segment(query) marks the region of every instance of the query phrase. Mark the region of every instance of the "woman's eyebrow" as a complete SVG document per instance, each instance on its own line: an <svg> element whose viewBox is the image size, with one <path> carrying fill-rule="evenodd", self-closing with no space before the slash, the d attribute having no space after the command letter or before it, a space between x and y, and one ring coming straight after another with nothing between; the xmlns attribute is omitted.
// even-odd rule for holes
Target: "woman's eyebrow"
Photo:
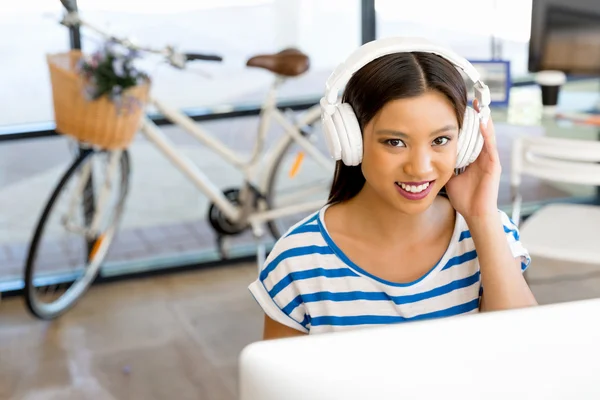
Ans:
<svg viewBox="0 0 600 400"><path fill-rule="evenodd" d="M376 131L376 135L390 135L395 136L401 138L407 138L410 136L403 132L395 130L389 129L381 129ZM451 131L457 131L458 127L454 124L449 124L437 129L430 133L430 136L434 136L444 132Z"/></svg>
<svg viewBox="0 0 600 400"><path fill-rule="evenodd" d="M395 137L404 138L408 138L409 135L400 131L388 129L381 129L377 131L376 130L376 135L397 136Z"/></svg>
<svg viewBox="0 0 600 400"><path fill-rule="evenodd" d="M445 132L450 131L454 131L458 130L458 127L454 124L449 124L445 126L430 133L430 136L432 136Z"/></svg>

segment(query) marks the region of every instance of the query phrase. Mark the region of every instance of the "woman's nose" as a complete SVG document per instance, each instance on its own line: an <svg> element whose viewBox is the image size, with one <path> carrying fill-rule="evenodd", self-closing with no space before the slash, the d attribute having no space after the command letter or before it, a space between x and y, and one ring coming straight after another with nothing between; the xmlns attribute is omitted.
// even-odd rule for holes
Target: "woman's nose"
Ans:
<svg viewBox="0 0 600 400"><path fill-rule="evenodd" d="M404 166L404 171L407 175L417 179L424 179L429 178L433 171L433 167L431 151L430 149L424 149L414 148L410 150L408 159Z"/></svg>

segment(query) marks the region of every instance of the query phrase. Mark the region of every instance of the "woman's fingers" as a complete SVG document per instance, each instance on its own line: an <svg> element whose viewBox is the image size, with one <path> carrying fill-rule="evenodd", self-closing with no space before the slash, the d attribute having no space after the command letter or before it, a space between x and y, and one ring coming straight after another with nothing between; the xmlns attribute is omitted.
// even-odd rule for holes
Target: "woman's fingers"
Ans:
<svg viewBox="0 0 600 400"><path fill-rule="evenodd" d="M484 147L482 151L488 155L491 161L495 163L499 163L499 158L496 139L494 125L491 116L488 116L486 125L480 120L480 131L484 140ZM473 99L473 107L476 112L480 112L479 104L477 99Z"/></svg>

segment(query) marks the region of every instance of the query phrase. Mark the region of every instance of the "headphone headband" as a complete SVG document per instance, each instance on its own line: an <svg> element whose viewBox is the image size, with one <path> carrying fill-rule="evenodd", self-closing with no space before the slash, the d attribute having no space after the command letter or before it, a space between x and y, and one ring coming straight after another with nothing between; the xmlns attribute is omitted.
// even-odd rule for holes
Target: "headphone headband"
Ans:
<svg viewBox="0 0 600 400"><path fill-rule="evenodd" d="M362 162L363 147L361 127L351 105L339 102L338 95L339 91L351 78L353 74L374 59L390 54L408 52L424 52L436 54L447 60L458 69L461 69L474 84L473 89L479 106L477 110L467 106L465 110L463 125L459 133L458 151L455 169L461 170L474 161L479 154L483 144L483 138L480 131L480 124L486 124L490 114L490 108L491 98L489 89L481 80L479 74L472 64L452 51L422 38L408 37L391 37L370 42L361 46L350 55L346 60L335 69L326 82L326 91L320 101L322 122L328 149L335 160L342 160L345 165L356 166Z"/></svg>
<svg viewBox="0 0 600 400"><path fill-rule="evenodd" d="M369 42L361 46L353 53L341 64L335 69L328 79L326 84L325 101L331 105L336 104L338 97L338 93L342 86L346 84L353 74L358 70L373 60L382 56L394 53L405 52L424 52L433 53L443 57L452 63L463 71L475 85L476 97L486 105L489 105L489 90L487 93L477 93L483 91L488 88L480 81L480 74L467 60L448 49L431 42L423 38L411 37L390 37Z"/></svg>

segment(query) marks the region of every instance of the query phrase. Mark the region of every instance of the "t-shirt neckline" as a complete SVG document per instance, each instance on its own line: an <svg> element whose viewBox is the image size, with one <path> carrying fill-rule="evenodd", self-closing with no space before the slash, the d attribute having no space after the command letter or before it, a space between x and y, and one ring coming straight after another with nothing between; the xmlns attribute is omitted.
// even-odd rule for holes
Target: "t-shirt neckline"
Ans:
<svg viewBox="0 0 600 400"><path fill-rule="evenodd" d="M317 222L322 235L327 244L338 258L342 260L347 266L360 275L386 285L399 288L406 287L413 287L423 283L433 278L450 260L455 246L461 233L461 229L459 221L460 214L455 211L455 221L452 235L449 243L443 255L433 267L422 276L414 281L403 283L389 281L370 273L359 266L355 263L338 247L329 234L324 219L325 212L331 204L327 204L320 209Z"/></svg>

